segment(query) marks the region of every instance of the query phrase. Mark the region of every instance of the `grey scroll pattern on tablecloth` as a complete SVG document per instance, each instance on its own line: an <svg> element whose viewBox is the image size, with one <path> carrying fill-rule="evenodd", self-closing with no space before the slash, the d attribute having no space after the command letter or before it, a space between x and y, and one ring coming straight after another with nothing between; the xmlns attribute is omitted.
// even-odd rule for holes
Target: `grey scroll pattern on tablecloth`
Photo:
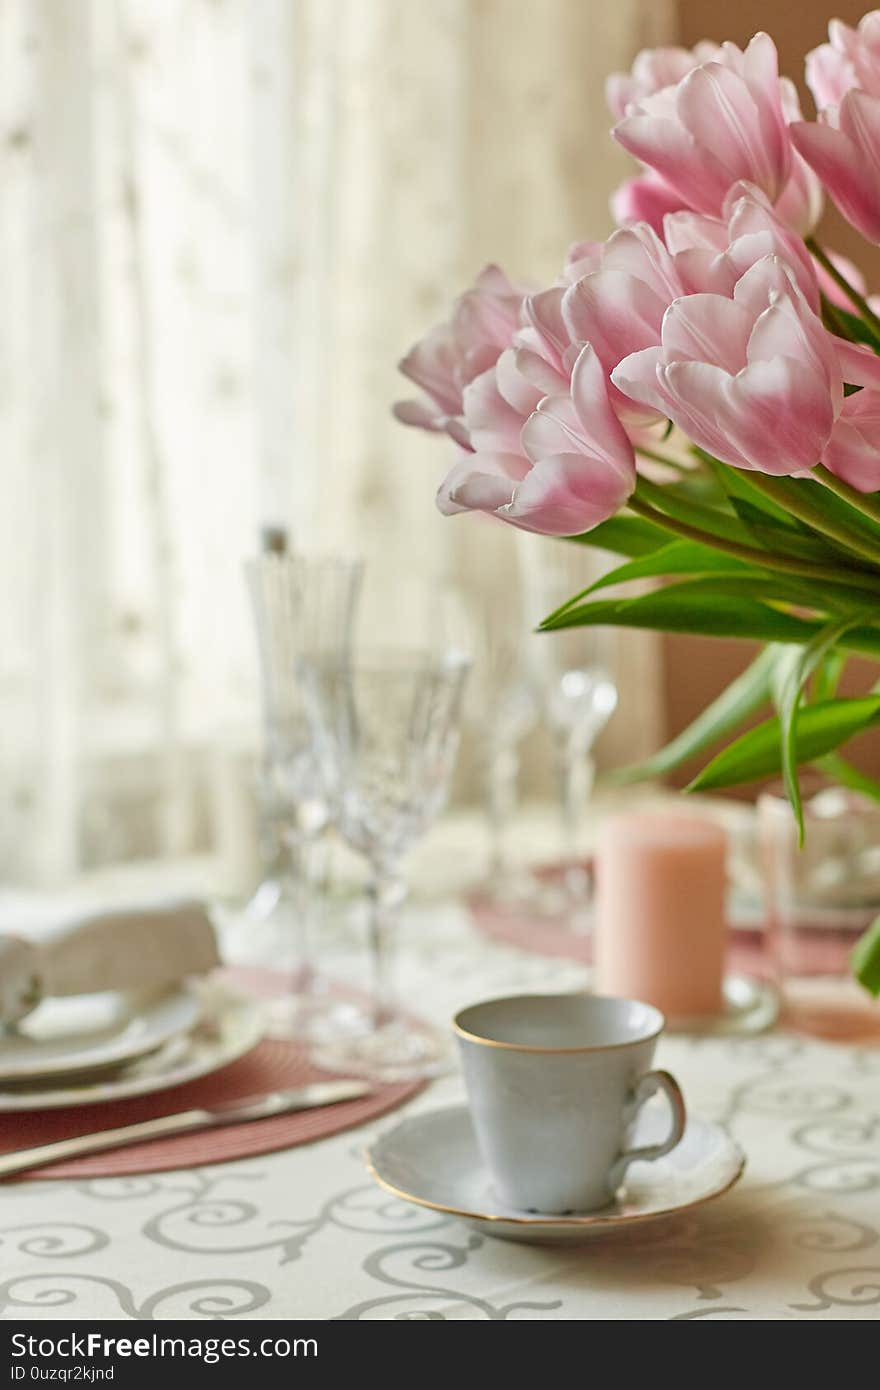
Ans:
<svg viewBox="0 0 880 1390"><path fill-rule="evenodd" d="M303 1288L323 1280L329 1292L319 1315L329 1319L560 1318L625 1315L693 1320L708 1318L870 1316L880 1303L880 1054L865 1048L826 1048L781 1034L757 1039L674 1041L673 1067L710 1079L716 1112L750 1153L750 1170L743 1184L722 1200L629 1236L585 1248L544 1251L505 1246L447 1216L402 1203L375 1187L363 1174L360 1150L369 1137L363 1131L289 1153L188 1172L0 1189L1 1316L240 1319L290 1316ZM123 1234L137 1261L114 1257ZM768 1282L776 1288L776 1303L766 1304ZM280 1177L300 1174L295 1186Z"/></svg>

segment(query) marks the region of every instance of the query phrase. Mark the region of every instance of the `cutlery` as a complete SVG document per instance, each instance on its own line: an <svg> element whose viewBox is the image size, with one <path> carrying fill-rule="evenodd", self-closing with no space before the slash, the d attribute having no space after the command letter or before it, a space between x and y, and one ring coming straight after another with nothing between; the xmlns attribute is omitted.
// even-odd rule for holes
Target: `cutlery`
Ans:
<svg viewBox="0 0 880 1390"><path fill-rule="evenodd" d="M209 1108L187 1110L100 1132L73 1137L0 1156L0 1178L71 1158L122 1147L142 1141L257 1120L360 1098L370 1094L373 1088L367 1083L352 1079L312 1084L295 1090L274 1092L217 1104Z"/></svg>

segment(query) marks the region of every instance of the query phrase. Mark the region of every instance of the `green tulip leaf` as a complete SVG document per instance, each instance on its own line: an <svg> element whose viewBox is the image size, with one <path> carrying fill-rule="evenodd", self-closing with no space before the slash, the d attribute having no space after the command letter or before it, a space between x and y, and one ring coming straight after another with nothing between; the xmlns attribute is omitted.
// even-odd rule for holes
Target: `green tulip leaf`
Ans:
<svg viewBox="0 0 880 1390"><path fill-rule="evenodd" d="M770 778L781 771L783 752L782 729L779 717L775 716L747 732L719 753L698 775L688 787L688 791L709 791ZM812 762L835 750L859 732L880 723L880 696L866 696L849 699L841 699L799 708L795 715L797 752L801 763Z"/></svg>
<svg viewBox="0 0 880 1390"><path fill-rule="evenodd" d="M803 809L797 770L799 761L798 744L798 710L805 687L811 676L849 630L871 615L870 609L827 624L798 654L798 658L783 682L778 702L778 715L781 727L782 749L782 771L785 788L797 822L799 847L803 845L804 833Z"/></svg>
<svg viewBox="0 0 880 1390"><path fill-rule="evenodd" d="M772 645L765 648L742 674L727 687L692 723L667 745L642 763L622 768L611 774L608 780L617 783L627 783L661 777L717 741L737 727L768 702L770 694L770 678L780 649Z"/></svg>
<svg viewBox="0 0 880 1390"><path fill-rule="evenodd" d="M880 994L880 917L878 917L857 942L851 954L850 963L853 975L870 995L876 999Z"/></svg>

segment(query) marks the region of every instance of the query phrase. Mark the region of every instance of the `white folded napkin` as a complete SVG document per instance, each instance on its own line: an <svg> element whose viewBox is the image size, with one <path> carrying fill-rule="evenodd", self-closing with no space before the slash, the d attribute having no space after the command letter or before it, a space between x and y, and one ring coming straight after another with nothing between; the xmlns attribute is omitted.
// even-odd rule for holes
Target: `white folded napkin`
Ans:
<svg viewBox="0 0 880 1390"><path fill-rule="evenodd" d="M28 1014L43 998L131 988L160 989L194 975L202 975L220 964L214 929L203 904L195 901L175 901L96 913L47 926L25 928L21 934L0 934L0 1025L10 1026Z"/></svg>

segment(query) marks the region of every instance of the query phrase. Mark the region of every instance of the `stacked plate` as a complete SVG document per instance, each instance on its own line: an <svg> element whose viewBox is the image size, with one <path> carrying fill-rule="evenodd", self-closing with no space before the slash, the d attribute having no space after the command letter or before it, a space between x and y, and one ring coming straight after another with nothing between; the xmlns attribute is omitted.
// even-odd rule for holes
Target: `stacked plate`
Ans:
<svg viewBox="0 0 880 1390"><path fill-rule="evenodd" d="M120 991L45 1000L12 1030L0 1031L0 1113L96 1103L147 1094L196 1079L229 1064L253 1048L262 1035L261 1013L253 1002L211 981L181 986L159 992Z"/></svg>

